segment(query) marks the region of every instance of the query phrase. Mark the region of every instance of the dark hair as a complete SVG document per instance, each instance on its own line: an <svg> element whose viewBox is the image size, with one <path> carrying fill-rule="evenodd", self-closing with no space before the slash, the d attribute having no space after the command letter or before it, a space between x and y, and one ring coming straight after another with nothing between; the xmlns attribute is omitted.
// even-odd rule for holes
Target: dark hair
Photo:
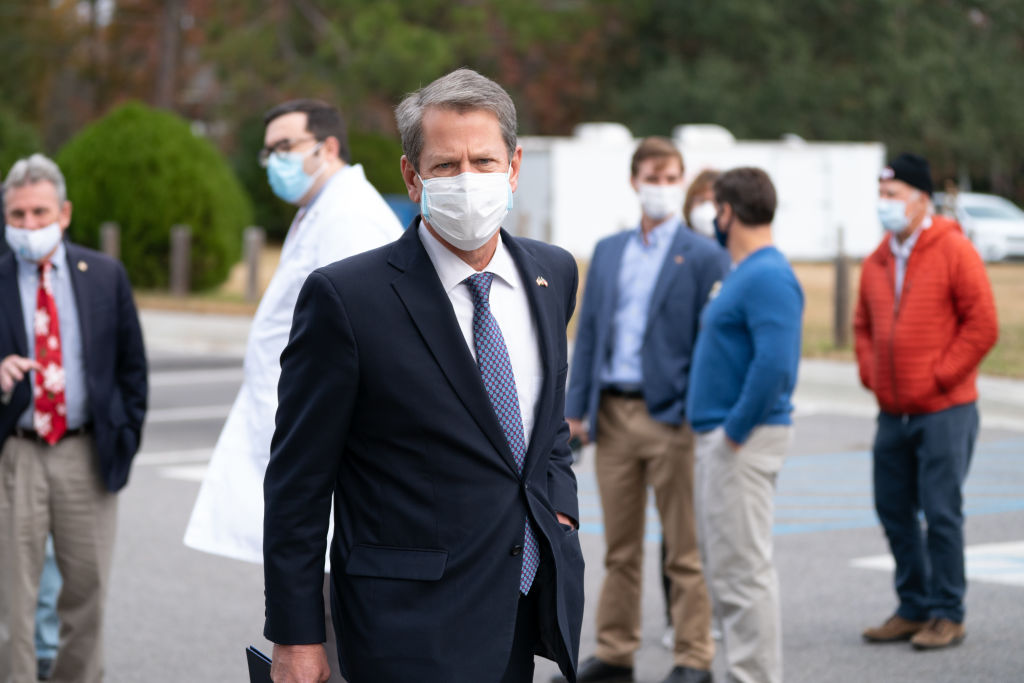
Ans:
<svg viewBox="0 0 1024 683"><path fill-rule="evenodd" d="M296 112L305 113L307 117L306 130L313 135L318 142L323 142L329 137L333 137L338 141L340 158L347 163L351 163L351 159L345 123L339 111L334 107L322 101L313 99L295 99L280 104L267 111L263 120L265 126L277 118L286 114Z"/></svg>
<svg viewBox="0 0 1024 683"><path fill-rule="evenodd" d="M714 194L716 203L730 205L739 221L750 226L772 223L777 205L777 198L775 189L768 175L761 168L743 167L724 172L714 183Z"/></svg>
<svg viewBox="0 0 1024 683"><path fill-rule="evenodd" d="M678 161L682 173L685 169L682 154L673 142L667 138L653 136L642 139L633 155L631 163L631 177L637 177L641 163L649 159L662 159L666 161L673 159Z"/></svg>
<svg viewBox="0 0 1024 683"><path fill-rule="evenodd" d="M721 174L718 170L706 169L698 174L696 178L692 181L686 193L683 208L683 216L685 221L689 222L690 211L694 208L698 195L702 194L708 190L713 188L714 183Z"/></svg>

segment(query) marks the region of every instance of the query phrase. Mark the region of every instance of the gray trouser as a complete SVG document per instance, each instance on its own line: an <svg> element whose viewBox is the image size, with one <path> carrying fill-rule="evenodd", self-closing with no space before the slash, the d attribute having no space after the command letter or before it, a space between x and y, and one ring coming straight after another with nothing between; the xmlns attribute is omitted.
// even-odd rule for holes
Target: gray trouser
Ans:
<svg viewBox="0 0 1024 683"><path fill-rule="evenodd" d="M60 622L60 646L51 679L54 683L99 683L103 676L103 618L116 528L117 496L106 490L100 479L93 437L78 435L65 438L53 446L14 436L7 438L0 453L0 635L0 683L19 683L36 680L34 633L38 591L44 561L47 533L52 533L57 564L64 581L57 605Z"/></svg>
<svg viewBox="0 0 1024 683"><path fill-rule="evenodd" d="M772 532L775 482L792 438L792 426L763 426L755 429L739 450L733 450L726 442L722 428L698 435L696 450L696 497L699 545L715 612L722 625L724 650L729 680L738 683L782 683L781 628L778 581L773 561Z"/></svg>

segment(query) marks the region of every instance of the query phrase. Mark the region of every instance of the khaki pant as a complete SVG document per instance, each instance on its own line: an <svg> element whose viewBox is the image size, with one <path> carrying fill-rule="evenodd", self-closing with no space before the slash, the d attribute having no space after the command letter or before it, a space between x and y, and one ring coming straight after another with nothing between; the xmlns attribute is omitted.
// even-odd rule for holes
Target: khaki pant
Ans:
<svg viewBox="0 0 1024 683"><path fill-rule="evenodd" d="M773 561L772 535L775 482L792 438L792 428L788 426L763 426L755 429L737 452L727 445L722 427L697 436L696 463L698 527L702 556L715 611L722 624L724 649L729 681L739 683L782 683L781 627L778 580Z"/></svg>
<svg viewBox="0 0 1024 683"><path fill-rule="evenodd" d="M674 664L709 670L715 653L710 634L710 603L702 572L697 543L693 499L694 444L692 431L686 425L672 426L651 419L643 400L602 396L597 423L597 446L595 466L603 513L606 544L605 566L606 572L597 611L597 658L614 665L633 666L634 654L641 644L641 584L647 487L653 488L664 536L666 554L665 571L671 583L671 614L675 629Z"/></svg>
<svg viewBox="0 0 1024 683"><path fill-rule="evenodd" d="M116 525L116 495L107 491L100 480L94 442L90 436L70 436L52 447L14 436L7 438L0 453L0 635L0 683L23 683L36 680L36 657L34 647L35 613L47 534L52 532L57 563L64 581L58 602L60 644L51 679L53 683L97 683L103 679L103 608L108 585Z"/></svg>

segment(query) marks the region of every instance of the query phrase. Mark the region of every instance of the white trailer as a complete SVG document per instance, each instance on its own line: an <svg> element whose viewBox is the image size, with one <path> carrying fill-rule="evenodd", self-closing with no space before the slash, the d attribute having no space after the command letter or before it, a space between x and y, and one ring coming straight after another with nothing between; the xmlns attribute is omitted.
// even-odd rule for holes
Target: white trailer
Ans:
<svg viewBox="0 0 1024 683"><path fill-rule="evenodd" d="M856 257L866 256L878 245L883 232L876 215L877 178L885 162L885 146L877 142L807 142L793 135L779 141L738 141L723 127L706 124L678 126L671 137L683 153L687 184L703 169L726 170L740 166L757 166L768 172L777 188L779 203L774 222L776 244L792 260L820 260L833 258L838 252L840 229L846 254ZM514 208L507 224L518 234L558 244L582 259L588 259L599 238L638 225L640 208L629 182L629 161L639 141L621 124L603 123L579 125L572 137L523 137L524 158Z"/></svg>

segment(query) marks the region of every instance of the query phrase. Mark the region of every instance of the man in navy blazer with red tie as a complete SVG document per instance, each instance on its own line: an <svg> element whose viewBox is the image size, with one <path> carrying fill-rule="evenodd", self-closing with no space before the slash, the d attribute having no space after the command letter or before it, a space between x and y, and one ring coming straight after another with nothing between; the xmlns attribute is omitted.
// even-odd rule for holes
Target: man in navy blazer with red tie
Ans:
<svg viewBox="0 0 1024 683"><path fill-rule="evenodd" d="M116 260L61 239L71 220L71 203L67 201L64 178L54 161L39 154L17 161L5 181L5 240L12 249L0 257L0 525L0 682L35 680L38 669L33 643L38 588L47 536L52 534L56 559L64 579L59 604L60 648L49 679L57 683L73 681L99 682L103 675L103 616L116 530L117 492L126 484L138 446L147 404L147 365L139 321L125 270Z"/></svg>
<svg viewBox="0 0 1024 683"><path fill-rule="evenodd" d="M335 531L331 544L332 608L342 674L352 683L389 682L499 683L532 681L535 654L557 661L564 675L574 681L583 608L583 560L577 533L578 505L563 409L567 362L565 329L574 308L578 274L572 256L557 247L511 236L499 228L517 186L522 150L516 143L515 107L501 86L472 71L460 68L409 96L396 111L405 153L400 163L409 194L423 213L397 242L314 271L298 299L289 344L282 356L277 426L265 480L265 560L267 617L264 635L275 643L273 673L275 682L325 681L328 673L323 647L322 562L333 494Z"/></svg>

